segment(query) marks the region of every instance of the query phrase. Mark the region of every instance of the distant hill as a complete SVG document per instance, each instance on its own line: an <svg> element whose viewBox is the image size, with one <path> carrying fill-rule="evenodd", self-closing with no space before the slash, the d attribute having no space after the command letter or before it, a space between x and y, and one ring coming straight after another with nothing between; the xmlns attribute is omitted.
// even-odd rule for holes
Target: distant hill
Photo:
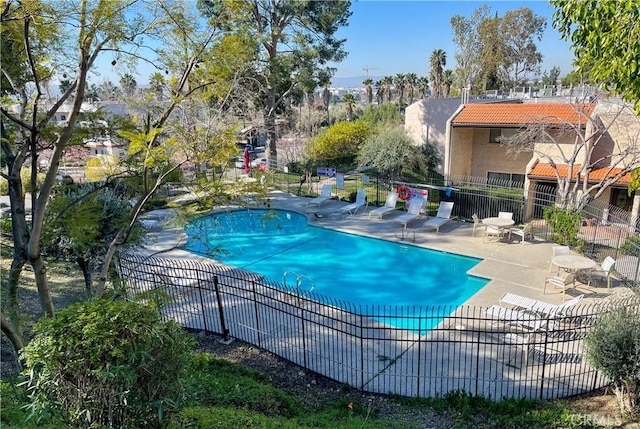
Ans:
<svg viewBox="0 0 640 429"><path fill-rule="evenodd" d="M367 77L363 75L364 76L346 77L339 78L334 77L331 82L331 87L336 88L358 88L363 87L362 81ZM376 76L369 76L374 82L380 79L382 77Z"/></svg>

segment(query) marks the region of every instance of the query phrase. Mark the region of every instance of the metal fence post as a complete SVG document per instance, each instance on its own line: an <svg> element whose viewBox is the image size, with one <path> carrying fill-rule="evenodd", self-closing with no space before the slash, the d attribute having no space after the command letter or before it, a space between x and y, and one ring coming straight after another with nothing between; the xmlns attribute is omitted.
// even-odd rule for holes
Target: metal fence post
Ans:
<svg viewBox="0 0 640 429"><path fill-rule="evenodd" d="M221 298L219 290L218 276L214 274L214 288L218 305L218 309L221 325L222 332L224 341L229 341L229 333L225 323L224 315Z"/></svg>

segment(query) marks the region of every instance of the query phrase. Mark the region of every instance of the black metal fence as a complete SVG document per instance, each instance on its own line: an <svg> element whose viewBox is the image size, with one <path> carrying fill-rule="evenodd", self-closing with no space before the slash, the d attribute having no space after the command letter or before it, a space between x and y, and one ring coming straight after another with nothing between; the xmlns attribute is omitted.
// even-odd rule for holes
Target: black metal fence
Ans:
<svg viewBox="0 0 640 429"><path fill-rule="evenodd" d="M208 331L249 342L299 365L307 371L317 373L364 391L413 397L437 397L456 390L498 399L505 397L546 399L565 397L591 391L607 384L607 380L585 362L582 340L595 319L610 307L596 304L571 307L569 312L509 323L488 314L484 308L471 306L451 307L434 307L358 306L301 290L289 288L255 273L224 266L211 261L180 260L125 254L118 257L118 270L132 299L154 300L162 304L164 317L174 320L186 327ZM625 298L625 305L640 306L640 300L634 296Z"/></svg>

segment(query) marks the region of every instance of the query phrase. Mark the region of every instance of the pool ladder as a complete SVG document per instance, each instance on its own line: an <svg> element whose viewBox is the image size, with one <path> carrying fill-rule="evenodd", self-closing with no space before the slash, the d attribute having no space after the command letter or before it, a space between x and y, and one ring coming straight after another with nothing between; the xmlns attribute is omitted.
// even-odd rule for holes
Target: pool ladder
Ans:
<svg viewBox="0 0 640 429"><path fill-rule="evenodd" d="M286 288L287 286L287 276L290 275L295 276L295 288L301 291L301 287L304 280L311 286L307 290L301 293L302 296L305 296L314 290L315 286L315 282L308 277L303 275L300 275L292 271L285 271L283 277L283 282Z"/></svg>

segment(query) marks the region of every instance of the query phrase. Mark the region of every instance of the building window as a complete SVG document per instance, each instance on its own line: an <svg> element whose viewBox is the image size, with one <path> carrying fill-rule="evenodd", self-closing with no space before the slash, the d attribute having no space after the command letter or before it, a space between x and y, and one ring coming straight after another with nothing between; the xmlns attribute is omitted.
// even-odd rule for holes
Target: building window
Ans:
<svg viewBox="0 0 640 429"><path fill-rule="evenodd" d="M491 185L492 184L509 187L510 188L522 188L524 184L525 178L524 174L509 173L491 172L487 172L487 178Z"/></svg>
<svg viewBox="0 0 640 429"><path fill-rule="evenodd" d="M61 115L61 119L59 120L63 121L66 120L66 116L65 115Z"/></svg>

